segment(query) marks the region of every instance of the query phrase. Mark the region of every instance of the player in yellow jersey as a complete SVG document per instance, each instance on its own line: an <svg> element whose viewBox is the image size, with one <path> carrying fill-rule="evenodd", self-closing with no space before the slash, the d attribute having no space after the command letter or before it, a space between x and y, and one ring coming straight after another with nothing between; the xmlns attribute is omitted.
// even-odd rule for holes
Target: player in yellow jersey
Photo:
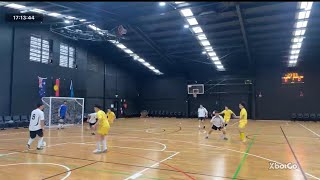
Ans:
<svg viewBox="0 0 320 180"><path fill-rule="evenodd" d="M95 132L97 132L96 136L97 140L96 145L97 145L97 149L92 152L96 154L99 153L103 153L107 151L107 144L106 135L108 134L110 127L107 117L107 116L104 111L102 111L100 106L99 105L95 105L94 107L94 111L98 114L96 115L97 119L97 123L92 127L98 131ZM101 144L103 145L103 149L101 151Z"/></svg>
<svg viewBox="0 0 320 180"><path fill-rule="evenodd" d="M246 142L246 137L244 132L247 122L247 112L245 108L245 104L246 103L242 102L239 104L240 112L240 116L236 117L239 118L239 124L238 128L240 133L240 139L243 141L241 142Z"/></svg>
<svg viewBox="0 0 320 180"><path fill-rule="evenodd" d="M116 116L113 111L110 110L112 109L107 109L107 115L106 113L109 124L112 124L116 118Z"/></svg>
<svg viewBox="0 0 320 180"><path fill-rule="evenodd" d="M231 114L232 115L236 116L233 111L228 108L229 107L225 106L225 110L224 110L220 113L219 114L219 115L224 114L224 119L225 123L224 127L226 127L231 118Z"/></svg>

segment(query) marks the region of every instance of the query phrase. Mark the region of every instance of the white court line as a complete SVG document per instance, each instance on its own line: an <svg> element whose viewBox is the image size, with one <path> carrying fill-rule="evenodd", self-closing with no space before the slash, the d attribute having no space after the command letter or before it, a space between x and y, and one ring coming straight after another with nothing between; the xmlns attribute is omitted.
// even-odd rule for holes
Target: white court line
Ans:
<svg viewBox="0 0 320 180"><path fill-rule="evenodd" d="M1 136L12 135L19 134L30 133L28 132L19 132L15 133L5 133L7 134L2 133L0 134Z"/></svg>
<svg viewBox="0 0 320 180"><path fill-rule="evenodd" d="M14 154L18 154L20 152L12 152L14 153L1 154L0 153L0 157L6 156Z"/></svg>
<svg viewBox="0 0 320 180"><path fill-rule="evenodd" d="M185 143L191 144L204 146L217 148L218 149L224 150L231 151L243 154L245 154L258 158L269 161L270 162L274 162L279 164L284 165L284 164L271 159L266 158L264 157L249 153L247 153L240 151L235 150L221 147L217 146L210 145L206 144L200 144L184 141L169 139L156 139L158 140L162 140L173 141ZM148 138L132 137L128 137L124 136L122 137L130 138L147 139L155 139L153 138ZM320 180L320 178L318 178L310 174L305 172L305 174L318 180ZM300 171L299 169L295 169L295 170Z"/></svg>
<svg viewBox="0 0 320 180"><path fill-rule="evenodd" d="M60 164L50 163L18 163L14 164L8 164L0 165L0 167L16 166L19 165L50 165L59 166L65 168L67 171L67 175L62 178L61 180L64 180L68 178L71 174L71 169L68 167Z"/></svg>
<svg viewBox="0 0 320 180"><path fill-rule="evenodd" d="M151 168L158 166L159 164L169 159L173 159L171 158L173 157L180 153L181 152L176 152L176 153L156 163L152 165L147 168L143 169L143 170L136 173L125 179L126 180L135 179L140 176L143 175L142 173L150 169Z"/></svg>
<svg viewBox="0 0 320 180"><path fill-rule="evenodd" d="M299 123L298 124L311 132L317 136L320 137L320 135L311 130L303 125Z"/></svg>

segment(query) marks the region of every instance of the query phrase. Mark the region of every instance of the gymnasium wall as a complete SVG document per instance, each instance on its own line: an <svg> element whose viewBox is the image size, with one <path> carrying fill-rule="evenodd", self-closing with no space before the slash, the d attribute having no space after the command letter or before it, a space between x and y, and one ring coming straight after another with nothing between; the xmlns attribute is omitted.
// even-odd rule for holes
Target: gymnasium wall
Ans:
<svg viewBox="0 0 320 180"><path fill-rule="evenodd" d="M134 75L113 62L120 57L108 56L108 51L104 51L104 55L96 54L92 47L95 44L87 44L69 40L51 33L47 26L36 27L34 26L14 26L2 23L0 25L0 52L1 56L0 67L0 78L2 86L0 90L0 115L18 115L29 114L34 107L35 103L40 100L38 93L38 76L48 78L46 82L47 83L46 92L47 96L54 96L53 85L56 78L60 78L60 96L69 97L69 89L71 78L73 81L74 92L76 97L84 97L86 100L85 112L91 112L94 104L100 104L109 107L111 103L125 98L128 102L128 112L137 112L139 108L136 108L135 101L137 94L137 90ZM45 64L29 61L30 35L35 34L53 41L52 52L53 50L52 64ZM65 43L74 46L76 50L76 59L77 69L64 68L59 66L59 53L60 43ZM115 94L120 95L115 99Z"/></svg>

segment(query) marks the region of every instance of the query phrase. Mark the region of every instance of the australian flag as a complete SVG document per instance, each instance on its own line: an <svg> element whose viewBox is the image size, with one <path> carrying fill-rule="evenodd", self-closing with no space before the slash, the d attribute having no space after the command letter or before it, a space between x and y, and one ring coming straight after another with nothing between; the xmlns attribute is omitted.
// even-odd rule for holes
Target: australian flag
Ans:
<svg viewBox="0 0 320 180"><path fill-rule="evenodd" d="M38 77L39 83L39 96L42 97L40 98L45 97L46 92L45 91L46 87L45 89L46 85L46 79L48 78L44 78Z"/></svg>

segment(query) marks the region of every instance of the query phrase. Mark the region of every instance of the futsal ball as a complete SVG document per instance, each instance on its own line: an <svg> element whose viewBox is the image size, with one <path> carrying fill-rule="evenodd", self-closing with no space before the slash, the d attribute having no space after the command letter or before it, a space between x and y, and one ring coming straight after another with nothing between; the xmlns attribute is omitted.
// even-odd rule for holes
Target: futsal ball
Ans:
<svg viewBox="0 0 320 180"><path fill-rule="evenodd" d="M45 147L46 146L46 142L44 141L43 140L42 146Z"/></svg>
<svg viewBox="0 0 320 180"><path fill-rule="evenodd" d="M64 121L65 120L61 119L60 118L59 123L63 123Z"/></svg>

